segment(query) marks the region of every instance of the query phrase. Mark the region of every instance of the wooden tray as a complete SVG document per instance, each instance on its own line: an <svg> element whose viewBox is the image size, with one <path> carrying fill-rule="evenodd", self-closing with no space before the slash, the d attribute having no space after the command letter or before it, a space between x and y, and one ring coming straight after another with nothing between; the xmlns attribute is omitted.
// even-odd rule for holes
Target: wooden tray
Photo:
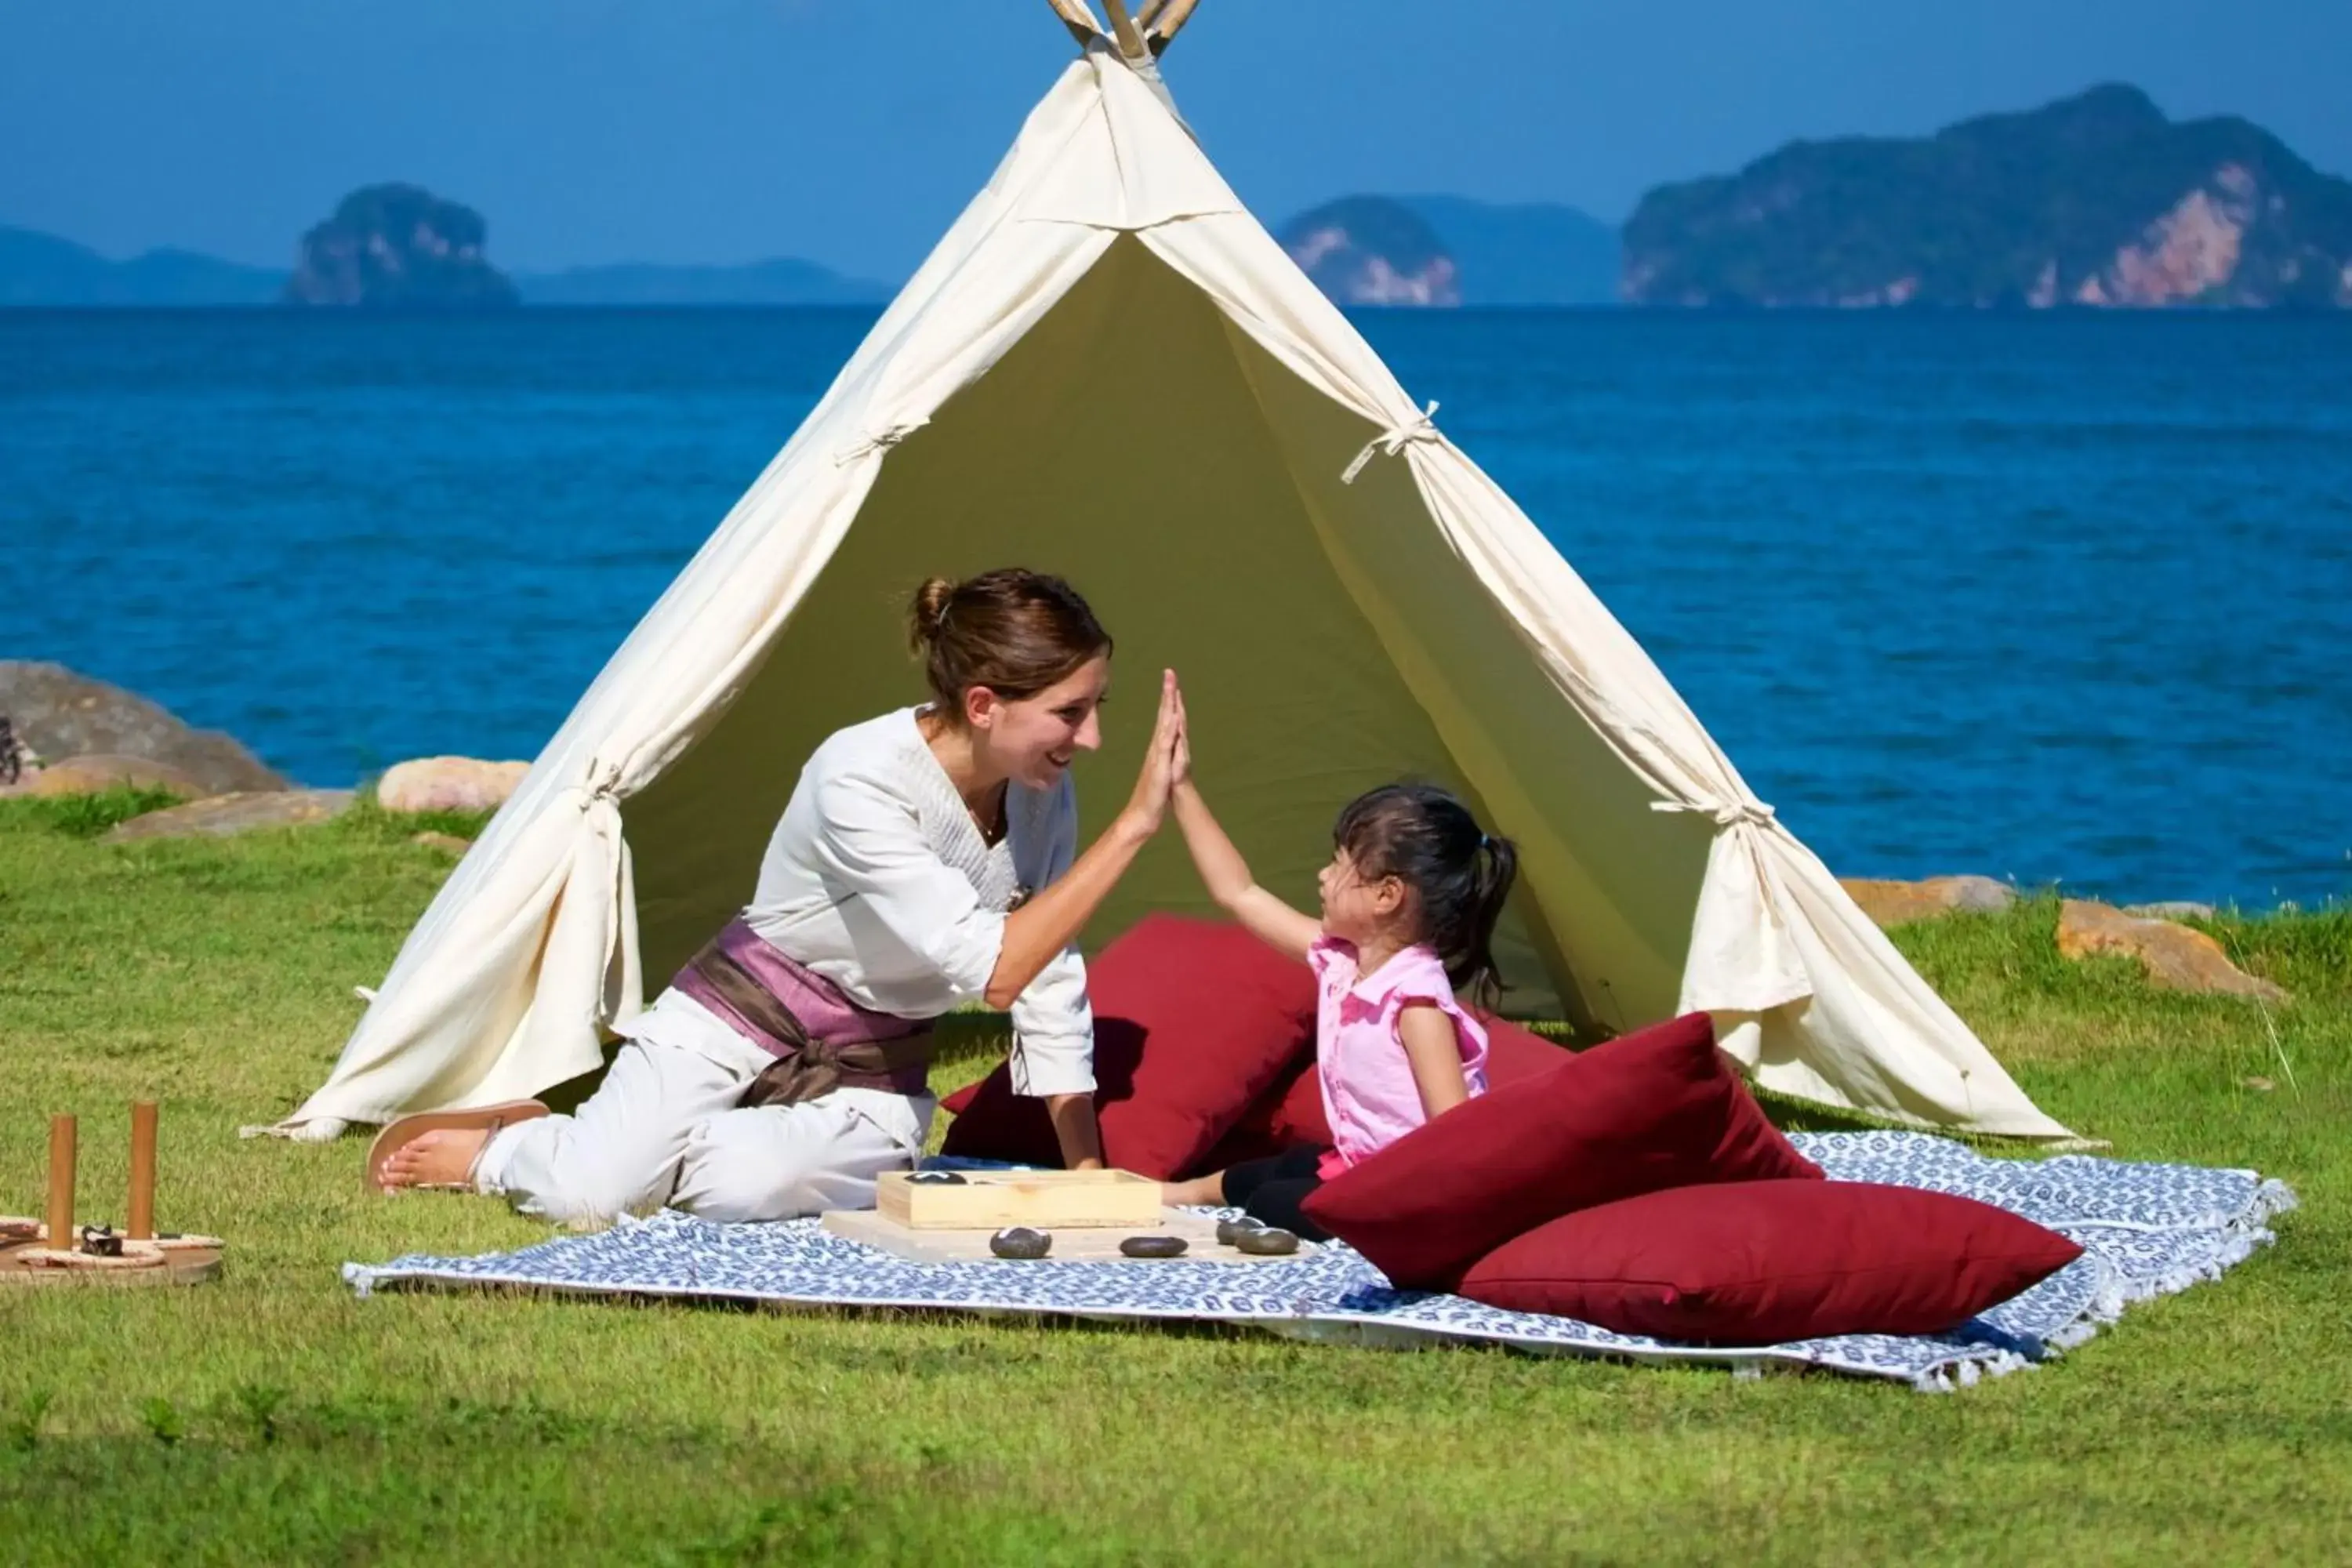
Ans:
<svg viewBox="0 0 2352 1568"><path fill-rule="evenodd" d="M218 1279L224 1257L220 1246L205 1244L211 1238L165 1238L157 1262L146 1267L70 1266L62 1268L39 1265L33 1255L47 1255L45 1240L0 1239L0 1288L125 1288L164 1285L191 1285ZM128 1243L130 1248L155 1244Z"/></svg>
<svg viewBox="0 0 2352 1568"><path fill-rule="evenodd" d="M960 1171L965 1181L955 1184L915 1183L907 1172L885 1173L877 1182L877 1210L908 1228L977 1230L984 1234L1011 1226L1026 1226L1056 1231L1086 1227L1124 1226L1136 1231L1157 1224L1161 1212L1159 1182L1118 1170L1045 1171Z"/></svg>
<svg viewBox="0 0 2352 1568"><path fill-rule="evenodd" d="M1053 1230L1053 1247L1045 1262L1139 1262L1118 1252L1119 1244L1128 1237L1143 1235L1173 1235L1190 1243L1187 1252L1173 1261L1248 1264L1286 1262L1314 1254L1317 1245L1302 1240L1297 1253L1281 1258L1245 1254L1215 1241L1215 1221L1187 1211L1165 1208L1147 1226L1096 1226ZM984 1262L1017 1266L1024 1260L997 1258L987 1247L993 1229L916 1229L875 1210L827 1211L821 1223L828 1233L867 1245L911 1261L927 1263Z"/></svg>

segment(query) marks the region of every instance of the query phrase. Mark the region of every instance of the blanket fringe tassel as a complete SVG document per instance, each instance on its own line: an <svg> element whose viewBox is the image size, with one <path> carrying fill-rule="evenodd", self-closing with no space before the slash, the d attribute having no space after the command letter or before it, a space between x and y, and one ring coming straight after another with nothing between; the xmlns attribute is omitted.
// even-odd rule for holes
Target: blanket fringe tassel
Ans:
<svg viewBox="0 0 2352 1568"><path fill-rule="evenodd" d="M2111 1268L2081 1319L2043 1341L2050 1354L2063 1353L2094 1339L2102 1328L2119 1320L2127 1306L2183 1291L2200 1282L2216 1279L2276 1238L2266 1222L2298 1206L2298 1200L2284 1182L2265 1179L2243 1213L2213 1222L2226 1234L2206 1258L2132 1288ZM2039 1364L2034 1359L2006 1350L1945 1363L1912 1379L1912 1387L1923 1393L1949 1393Z"/></svg>

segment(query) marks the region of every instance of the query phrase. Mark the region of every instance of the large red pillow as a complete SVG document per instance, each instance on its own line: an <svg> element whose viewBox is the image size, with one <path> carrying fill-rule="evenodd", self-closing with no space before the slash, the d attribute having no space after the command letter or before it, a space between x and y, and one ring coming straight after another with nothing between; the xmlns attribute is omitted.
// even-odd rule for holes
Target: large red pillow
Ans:
<svg viewBox="0 0 2352 1568"><path fill-rule="evenodd" d="M1140 921L1088 964L1089 992L1096 1016L1097 1101L1107 1163L1141 1174L1169 1180L1191 1169L1303 1053L1311 1056L1317 992L1310 969L1279 954L1237 926L1156 915ZM972 1091L946 1132L945 1153L1058 1166L1061 1155L1042 1100L1014 1093L1007 1067L1000 1066Z"/></svg>
<svg viewBox="0 0 2352 1568"><path fill-rule="evenodd" d="M1944 1332L2026 1289L2082 1255L2079 1245L2011 1213L1966 1197L1896 1186L1801 1180L1709 1184L1657 1192L1566 1215L1507 1242L1468 1269L1459 1293L1494 1307L1573 1318L1622 1333L1709 1344L1760 1345L1851 1333L1930 1334Z"/></svg>
<svg viewBox="0 0 2352 1568"><path fill-rule="evenodd" d="M1822 1177L1769 1122L1716 1043L1708 1016L1696 1014L1620 1037L1570 1058L1552 1072L1492 1089L1435 1119L1323 1184L1304 1205L1307 1216L1364 1254L1400 1288L1452 1289L1471 1264L1506 1241L1562 1215L1661 1189L1708 1183Z"/></svg>

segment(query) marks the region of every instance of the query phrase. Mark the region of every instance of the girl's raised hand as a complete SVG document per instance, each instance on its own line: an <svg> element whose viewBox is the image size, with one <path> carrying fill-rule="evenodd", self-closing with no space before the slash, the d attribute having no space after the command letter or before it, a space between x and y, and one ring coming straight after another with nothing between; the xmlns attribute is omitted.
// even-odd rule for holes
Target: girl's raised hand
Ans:
<svg viewBox="0 0 2352 1568"><path fill-rule="evenodd" d="M1189 717L1180 685L1173 684L1171 675L1171 689L1174 704L1176 726L1174 747L1171 763L1171 786L1181 786L1189 784L1192 762L1189 744Z"/></svg>

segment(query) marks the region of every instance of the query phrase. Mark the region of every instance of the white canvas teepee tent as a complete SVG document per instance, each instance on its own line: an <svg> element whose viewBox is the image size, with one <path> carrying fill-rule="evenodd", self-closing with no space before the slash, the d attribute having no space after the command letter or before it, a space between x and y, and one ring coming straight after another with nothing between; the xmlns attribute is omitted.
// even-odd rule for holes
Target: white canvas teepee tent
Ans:
<svg viewBox="0 0 2352 1568"><path fill-rule="evenodd" d="M1769 1089L1903 1121L2032 1138L2064 1138L1748 786L1647 657L1520 511L1444 434L1228 189L1177 115L1122 16L1123 48L1072 19L1087 46L1033 111L1007 158L876 326L815 410L611 659L410 936L327 1081L278 1131L316 1139L409 1110L527 1096L599 1067L606 1031L749 896L762 845L810 750L830 730L920 696L901 641L900 606L920 577L1023 563L1068 575L1113 630L1130 689L1168 665L1184 679L1201 781L1265 882L1308 900L1334 812L1359 788L1406 774L1450 782L1522 850L1523 878L1503 958L1518 1003L1620 1028L1697 1008L1715 1014L1723 1043ZM1088 935L1097 944L1150 908L1201 908L1202 894L1173 839L1152 847ZM1139 703L1078 777L1096 827L1124 795L1150 721Z"/></svg>

